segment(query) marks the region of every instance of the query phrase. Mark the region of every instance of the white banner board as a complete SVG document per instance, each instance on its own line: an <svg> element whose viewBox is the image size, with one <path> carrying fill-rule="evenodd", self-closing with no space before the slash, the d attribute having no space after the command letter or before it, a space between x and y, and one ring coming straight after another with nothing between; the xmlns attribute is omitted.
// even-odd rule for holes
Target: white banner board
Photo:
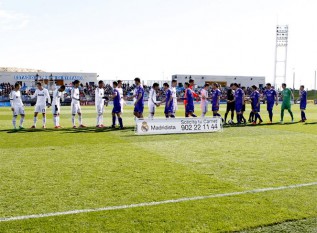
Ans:
<svg viewBox="0 0 317 233"><path fill-rule="evenodd" d="M223 127L221 118L170 118L166 119L136 119L136 134L140 135L159 134L170 134L191 133L214 132L222 131Z"/></svg>

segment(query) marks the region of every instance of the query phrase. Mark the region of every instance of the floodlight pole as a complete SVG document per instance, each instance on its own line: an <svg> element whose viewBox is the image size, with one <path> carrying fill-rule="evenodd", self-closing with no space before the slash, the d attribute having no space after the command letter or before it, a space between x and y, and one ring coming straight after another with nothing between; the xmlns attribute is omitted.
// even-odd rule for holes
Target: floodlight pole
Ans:
<svg viewBox="0 0 317 233"><path fill-rule="evenodd" d="M277 77L282 78L283 82L286 83L287 65L287 58L288 38L288 25L277 25L276 28L276 38L275 55L274 74L274 86L276 86L281 83L277 83ZM281 63L284 65L283 68L283 74L278 74L277 70L280 70L277 65ZM278 56L283 50L284 48L284 57Z"/></svg>

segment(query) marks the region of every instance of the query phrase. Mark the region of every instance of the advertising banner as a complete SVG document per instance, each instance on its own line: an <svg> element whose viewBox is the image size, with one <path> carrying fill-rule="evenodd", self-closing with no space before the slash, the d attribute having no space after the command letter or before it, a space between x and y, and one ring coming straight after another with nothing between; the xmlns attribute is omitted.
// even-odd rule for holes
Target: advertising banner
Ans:
<svg viewBox="0 0 317 233"><path fill-rule="evenodd" d="M169 134L192 133L214 132L223 131L222 118L170 118L166 119L136 119L136 134L139 135L162 134Z"/></svg>

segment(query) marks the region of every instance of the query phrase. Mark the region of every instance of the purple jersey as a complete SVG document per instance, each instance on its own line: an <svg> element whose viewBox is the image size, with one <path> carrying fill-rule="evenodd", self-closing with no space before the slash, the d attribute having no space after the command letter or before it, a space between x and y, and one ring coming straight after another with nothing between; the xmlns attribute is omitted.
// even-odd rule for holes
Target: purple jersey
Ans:
<svg viewBox="0 0 317 233"><path fill-rule="evenodd" d="M141 96L141 99L136 103L139 105L144 105L144 90L142 86L141 85L137 87L136 96L137 101Z"/></svg>
<svg viewBox="0 0 317 233"><path fill-rule="evenodd" d="M268 103L274 103L275 99L276 95L277 97L277 92L272 88L268 90L265 90L263 93L266 97Z"/></svg>
<svg viewBox="0 0 317 233"><path fill-rule="evenodd" d="M116 89L114 89L113 92L113 94L117 94L116 95L113 100L113 105L116 106L120 106L120 101L121 99L119 91Z"/></svg>
<svg viewBox="0 0 317 233"><path fill-rule="evenodd" d="M235 104L240 106L241 105L242 107L244 100L243 102L243 97L244 93L242 89L240 88L238 88L235 92Z"/></svg>
<svg viewBox="0 0 317 233"><path fill-rule="evenodd" d="M212 105L217 105L219 97L221 96L221 91L218 89L214 90L213 89L212 96Z"/></svg>
<svg viewBox="0 0 317 233"><path fill-rule="evenodd" d="M187 104L190 105L194 105L194 101L193 94L191 89L187 88L185 91L185 97L187 101Z"/></svg>
<svg viewBox="0 0 317 233"><path fill-rule="evenodd" d="M260 93L257 91L253 91L250 96L251 100L252 100L252 104L256 105L258 102L260 97Z"/></svg>

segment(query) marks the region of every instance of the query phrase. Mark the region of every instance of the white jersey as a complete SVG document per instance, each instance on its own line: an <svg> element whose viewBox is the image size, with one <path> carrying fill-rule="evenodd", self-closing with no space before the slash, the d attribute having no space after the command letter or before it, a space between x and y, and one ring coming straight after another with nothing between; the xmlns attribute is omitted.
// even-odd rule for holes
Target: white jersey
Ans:
<svg viewBox="0 0 317 233"><path fill-rule="evenodd" d="M19 91L12 90L12 92L10 94L10 103L12 108L18 107L22 107L23 105L23 103L21 97L21 92Z"/></svg>
<svg viewBox="0 0 317 233"><path fill-rule="evenodd" d="M100 106L104 105L104 98L103 100L104 94L104 89L102 88L97 87L95 90L95 104L96 106Z"/></svg>
<svg viewBox="0 0 317 233"><path fill-rule="evenodd" d="M152 87L149 93L148 102L148 103L149 106L153 106L154 104L154 107L157 102L156 96L156 92Z"/></svg>
<svg viewBox="0 0 317 233"><path fill-rule="evenodd" d="M46 101L48 101L48 103L51 103L51 99L49 93L47 89L43 88L42 90L36 89L35 94L31 96L32 100L33 98L37 98L36 105L39 106L46 106Z"/></svg>
<svg viewBox="0 0 317 233"><path fill-rule="evenodd" d="M80 95L79 88L75 88L75 87L71 90L71 94L72 104L80 104Z"/></svg>
<svg viewBox="0 0 317 233"><path fill-rule="evenodd" d="M60 106L60 99L62 98L63 92L59 92L57 88L53 93L53 98L52 105L55 106Z"/></svg>
<svg viewBox="0 0 317 233"><path fill-rule="evenodd" d="M123 102L123 89L121 88L116 88L118 91L120 95L120 102Z"/></svg>
<svg viewBox="0 0 317 233"><path fill-rule="evenodd" d="M170 89L172 93L173 101L175 103L177 103L177 94L176 96L177 90L176 92L176 87L171 87Z"/></svg>
<svg viewBox="0 0 317 233"><path fill-rule="evenodd" d="M208 103L208 99L207 101L208 95L208 91L207 91L204 89L202 89L201 92L201 105L207 105Z"/></svg>

